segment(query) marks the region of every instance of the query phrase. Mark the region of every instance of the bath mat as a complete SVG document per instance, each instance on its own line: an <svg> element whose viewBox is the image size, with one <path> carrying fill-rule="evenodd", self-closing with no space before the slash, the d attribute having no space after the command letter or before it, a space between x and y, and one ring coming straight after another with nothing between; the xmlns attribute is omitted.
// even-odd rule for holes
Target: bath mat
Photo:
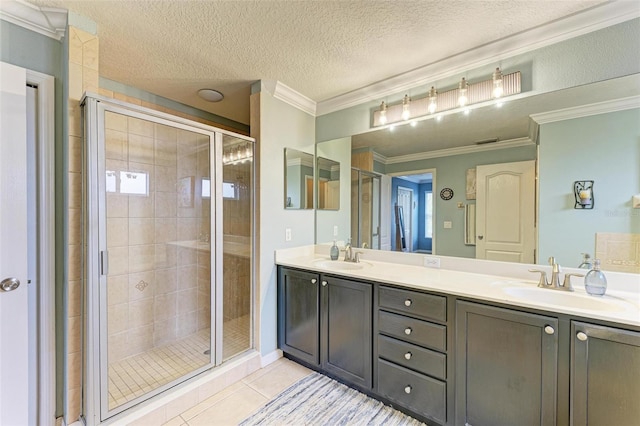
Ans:
<svg viewBox="0 0 640 426"><path fill-rule="evenodd" d="M239 424L243 426L260 425L383 425L387 426L400 425L418 426L424 424L417 420L380 402L325 376L318 373L312 373L289 387L261 409Z"/></svg>

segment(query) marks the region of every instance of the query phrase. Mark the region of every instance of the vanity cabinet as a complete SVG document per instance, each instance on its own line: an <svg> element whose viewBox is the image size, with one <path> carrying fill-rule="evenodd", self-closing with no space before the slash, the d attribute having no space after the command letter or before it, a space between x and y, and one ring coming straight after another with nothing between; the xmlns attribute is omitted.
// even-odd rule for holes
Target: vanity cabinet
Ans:
<svg viewBox="0 0 640 426"><path fill-rule="evenodd" d="M571 322L571 406L570 413L572 425L631 425L638 424L640 417L640 333L575 321Z"/></svg>
<svg viewBox="0 0 640 426"><path fill-rule="evenodd" d="M376 315L376 394L398 406L429 420L442 424L447 424L447 352L448 348L447 305L447 297L415 291L380 285L378 291Z"/></svg>
<svg viewBox="0 0 640 426"><path fill-rule="evenodd" d="M278 339L280 349L288 355L329 374L365 391L370 390L372 386L372 284L344 279L333 276L280 267L278 283Z"/></svg>
<svg viewBox="0 0 640 426"><path fill-rule="evenodd" d="M462 301L457 301L456 309L456 424L473 426L482 425L556 425L558 347L558 319L551 317Z"/></svg>

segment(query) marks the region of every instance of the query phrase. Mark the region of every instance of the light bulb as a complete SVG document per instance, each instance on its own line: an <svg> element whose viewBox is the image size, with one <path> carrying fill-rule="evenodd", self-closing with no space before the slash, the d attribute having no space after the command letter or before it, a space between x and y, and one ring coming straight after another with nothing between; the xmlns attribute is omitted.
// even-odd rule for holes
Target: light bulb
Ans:
<svg viewBox="0 0 640 426"><path fill-rule="evenodd" d="M381 104L380 109L379 118L379 122L382 126L383 125L387 123L387 114L386 116L387 108L386 103L383 101Z"/></svg>
<svg viewBox="0 0 640 426"><path fill-rule="evenodd" d="M410 123L411 127L415 127L417 126L417 122L415 121L411 121Z"/></svg>
<svg viewBox="0 0 640 426"><path fill-rule="evenodd" d="M411 100L408 96L407 94L403 99L402 110L402 119L406 121L407 120L409 119L411 115L410 110L410 104Z"/></svg>
<svg viewBox="0 0 640 426"><path fill-rule="evenodd" d="M468 102L467 93L468 83L467 83L465 78L463 77L459 85L459 94L458 103L460 107L464 107L467 103Z"/></svg>
<svg viewBox="0 0 640 426"><path fill-rule="evenodd" d="M440 113L436 118L439 123L442 119L442 115Z"/></svg>
<svg viewBox="0 0 640 426"><path fill-rule="evenodd" d="M430 114L432 114L436 111L437 107L437 93L436 89L432 86L429 92L429 101L428 110Z"/></svg>
<svg viewBox="0 0 640 426"><path fill-rule="evenodd" d="M496 98L500 98L503 94L503 77L501 72L499 68L496 68L495 72L493 74L493 97Z"/></svg>

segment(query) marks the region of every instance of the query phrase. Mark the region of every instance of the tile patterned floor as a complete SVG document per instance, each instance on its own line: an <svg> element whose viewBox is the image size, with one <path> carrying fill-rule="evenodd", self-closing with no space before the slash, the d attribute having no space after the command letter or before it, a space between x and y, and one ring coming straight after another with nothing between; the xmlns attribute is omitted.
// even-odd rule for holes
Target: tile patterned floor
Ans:
<svg viewBox="0 0 640 426"><path fill-rule="evenodd" d="M205 365L209 362L209 356L204 353L210 346L209 329L205 329L171 344L141 353L109 365L109 409L114 408L168 383L188 373ZM227 359L249 348L249 315L237 319L228 321L223 324L223 359Z"/></svg>
<svg viewBox="0 0 640 426"><path fill-rule="evenodd" d="M292 384L313 372L309 369L284 358L282 358L275 362L232 385L192 408L165 423L165 426L214 426L236 425L253 413L261 408Z"/></svg>

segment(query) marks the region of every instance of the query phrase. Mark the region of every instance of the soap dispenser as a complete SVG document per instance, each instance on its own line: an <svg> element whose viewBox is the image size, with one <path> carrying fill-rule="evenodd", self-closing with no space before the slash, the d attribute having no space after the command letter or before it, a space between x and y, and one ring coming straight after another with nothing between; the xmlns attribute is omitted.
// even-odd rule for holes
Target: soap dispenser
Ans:
<svg viewBox="0 0 640 426"><path fill-rule="evenodd" d="M593 268L586 275L584 279L585 287L586 290L589 295L597 296L601 296L605 294L607 286L607 282L606 278L604 274L600 269L600 259L594 259Z"/></svg>
<svg viewBox="0 0 640 426"><path fill-rule="evenodd" d="M330 256L331 260L337 260L339 256L339 249L336 243L336 241L334 238L333 244L330 249Z"/></svg>
<svg viewBox="0 0 640 426"><path fill-rule="evenodd" d="M587 253L580 253L583 255L583 259L581 264L578 267L578 268L583 269L592 269L592 265L590 255Z"/></svg>

